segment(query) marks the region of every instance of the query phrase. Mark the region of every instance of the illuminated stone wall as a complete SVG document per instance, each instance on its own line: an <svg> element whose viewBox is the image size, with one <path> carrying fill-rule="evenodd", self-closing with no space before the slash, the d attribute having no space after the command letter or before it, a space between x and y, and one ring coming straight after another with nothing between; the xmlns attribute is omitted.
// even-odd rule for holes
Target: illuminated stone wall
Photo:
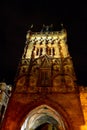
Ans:
<svg viewBox="0 0 87 130"><path fill-rule="evenodd" d="M76 91L76 85L75 83L76 79L73 66L72 59L70 55L68 50L67 39L67 33L65 29L61 29L61 31L55 31L37 32L33 32L29 31L26 36L26 42L23 55L22 54L22 58L18 67L18 72L15 81L17 87L16 88L16 92L22 92L26 91L30 93L35 93L45 91L48 93L51 92L72 92ZM27 87L27 91L26 89Z"/></svg>
<svg viewBox="0 0 87 130"><path fill-rule="evenodd" d="M82 87L84 86L80 87L80 97L82 110L83 111L84 121L85 122L83 126L81 126L81 130L87 130L87 87Z"/></svg>
<svg viewBox="0 0 87 130"><path fill-rule="evenodd" d="M2 128L1 130L20 130L21 128L28 128L27 126L25 127L26 121L27 119L32 126L29 130L33 127L37 128L39 122L39 126L41 120L41 125L45 121L49 121L49 119L52 124L55 120L57 114L57 120L56 120L60 126L58 124L58 129L61 130L86 130L87 120L86 111L87 113L86 107L87 109L87 96L86 92L84 92L82 88L80 88L80 92L79 94L79 89L76 83L76 79L73 65L71 56L70 55L68 50L67 39L67 33L65 29L61 29L61 31L50 31L52 32L46 30L43 32L33 32L29 31L27 34L26 38L26 42L23 55L21 60L19 64L17 74L15 80L14 91L10 99L6 113L3 121ZM30 116L33 109L34 111L35 116L31 116L31 121ZM53 117L52 111L56 111ZM48 115L52 115L52 120L50 120L50 116ZM37 112L37 108L42 108L38 111ZM32 125L33 122L36 125ZM38 115L39 112L39 117ZM32 122L31 124L30 121Z"/></svg>
<svg viewBox="0 0 87 130"><path fill-rule="evenodd" d="M9 99L11 95L12 86L11 85L7 85L5 82L1 82L0 85L0 125L2 121L4 117L4 116L7 106Z"/></svg>

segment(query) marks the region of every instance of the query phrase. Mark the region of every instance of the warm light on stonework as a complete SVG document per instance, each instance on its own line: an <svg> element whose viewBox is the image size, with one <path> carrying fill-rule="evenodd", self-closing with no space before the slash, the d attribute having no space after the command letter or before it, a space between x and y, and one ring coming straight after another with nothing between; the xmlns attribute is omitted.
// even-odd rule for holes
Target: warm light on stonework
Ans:
<svg viewBox="0 0 87 130"><path fill-rule="evenodd" d="M65 30L61 30L60 32L55 31L57 32L44 32L46 33L42 32L43 33L39 32L37 34L37 32L29 34L29 31L28 34L26 36L27 41L30 41L29 46L28 44L29 50L27 50L26 57L27 58L31 58L32 50L31 46L33 45L31 44L35 44L36 47L40 48L42 44L42 47L44 51L44 46L43 46L44 44L46 49L46 43L48 46L49 47L55 46L53 47L56 49L54 57L58 58L59 57L60 57L59 53L56 52L59 50L58 44L62 45L61 46L61 52L63 53L63 57L67 57L68 56L67 53L68 52L66 43L67 35L66 31ZM37 55L39 56L35 56L36 58L41 55ZM42 43L41 44L41 45L38 44ZM45 54L44 52L43 54Z"/></svg>
<svg viewBox="0 0 87 130"><path fill-rule="evenodd" d="M3 123L2 130L17 130L21 129L22 130L27 129L31 130L40 129L37 127L42 126L43 129L43 124L46 125L45 129L52 130L52 129L59 130L87 130L87 88L83 89L83 87L79 88L77 84L76 83L76 78L73 65L71 56L70 55L68 50L67 37L67 33L65 29L61 28L61 31L52 31L50 27L48 26L44 27L43 31L37 32L33 32L29 30L26 36L26 42L23 55L18 67L17 75L15 79L15 88L12 94L8 107L4 122ZM1 94L3 91L5 89L1 87Z"/></svg>
<svg viewBox="0 0 87 130"><path fill-rule="evenodd" d="M81 126L80 129L81 130L87 130L87 125L83 125L85 126Z"/></svg>
<svg viewBox="0 0 87 130"><path fill-rule="evenodd" d="M84 118L84 120L85 124L80 127L81 130L87 130L87 87L83 88L85 87L80 87L80 97L82 110Z"/></svg>

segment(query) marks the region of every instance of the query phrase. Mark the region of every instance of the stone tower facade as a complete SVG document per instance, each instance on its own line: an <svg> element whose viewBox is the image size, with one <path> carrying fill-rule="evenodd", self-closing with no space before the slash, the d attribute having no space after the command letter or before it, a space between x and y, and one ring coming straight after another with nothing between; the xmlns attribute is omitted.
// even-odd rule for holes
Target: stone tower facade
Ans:
<svg viewBox="0 0 87 130"><path fill-rule="evenodd" d="M62 28L60 31L52 31L50 26L46 26L40 31L42 32L32 32L30 29L27 33L26 38L26 42L23 55L21 60L19 64L17 74L15 80L15 84L13 92L9 102L8 106L2 126L1 130L37 130L41 129L42 130L46 129L51 130L81 130L81 127L84 123L84 118L82 108L81 106L80 95L78 87L76 84L76 79L73 66L72 59L70 55L68 50L67 39L67 34L66 30ZM40 127L43 126L45 127Z"/></svg>
<svg viewBox="0 0 87 130"><path fill-rule="evenodd" d="M8 102L11 95L12 87L11 85L7 85L5 82L1 82L0 85L0 124L1 126L4 116L5 112L7 108Z"/></svg>

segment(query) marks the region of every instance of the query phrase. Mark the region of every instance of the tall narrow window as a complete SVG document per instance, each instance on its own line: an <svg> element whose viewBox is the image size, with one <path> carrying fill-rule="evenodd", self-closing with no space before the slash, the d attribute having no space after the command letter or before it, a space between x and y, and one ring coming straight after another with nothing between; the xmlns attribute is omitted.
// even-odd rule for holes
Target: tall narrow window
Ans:
<svg viewBox="0 0 87 130"><path fill-rule="evenodd" d="M39 82L39 86L42 87L50 87L51 85L51 77L50 79L51 75L51 71L48 69L40 69L40 73Z"/></svg>
<svg viewBox="0 0 87 130"><path fill-rule="evenodd" d="M38 57L39 51L39 49L37 48L36 54Z"/></svg>
<svg viewBox="0 0 87 130"><path fill-rule="evenodd" d="M43 48L40 48L40 55L42 55Z"/></svg>
<svg viewBox="0 0 87 130"><path fill-rule="evenodd" d="M55 54L55 50L53 46L53 57Z"/></svg>

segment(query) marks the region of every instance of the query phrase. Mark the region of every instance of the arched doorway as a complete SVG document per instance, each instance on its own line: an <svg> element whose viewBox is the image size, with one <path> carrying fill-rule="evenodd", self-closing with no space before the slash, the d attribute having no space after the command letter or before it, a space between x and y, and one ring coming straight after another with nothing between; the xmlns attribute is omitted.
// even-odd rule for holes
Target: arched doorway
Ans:
<svg viewBox="0 0 87 130"><path fill-rule="evenodd" d="M21 128L21 130L69 130L68 127L67 123L65 121L61 115L52 108L46 105L42 105L40 106L39 106L32 110L28 115Z"/></svg>

